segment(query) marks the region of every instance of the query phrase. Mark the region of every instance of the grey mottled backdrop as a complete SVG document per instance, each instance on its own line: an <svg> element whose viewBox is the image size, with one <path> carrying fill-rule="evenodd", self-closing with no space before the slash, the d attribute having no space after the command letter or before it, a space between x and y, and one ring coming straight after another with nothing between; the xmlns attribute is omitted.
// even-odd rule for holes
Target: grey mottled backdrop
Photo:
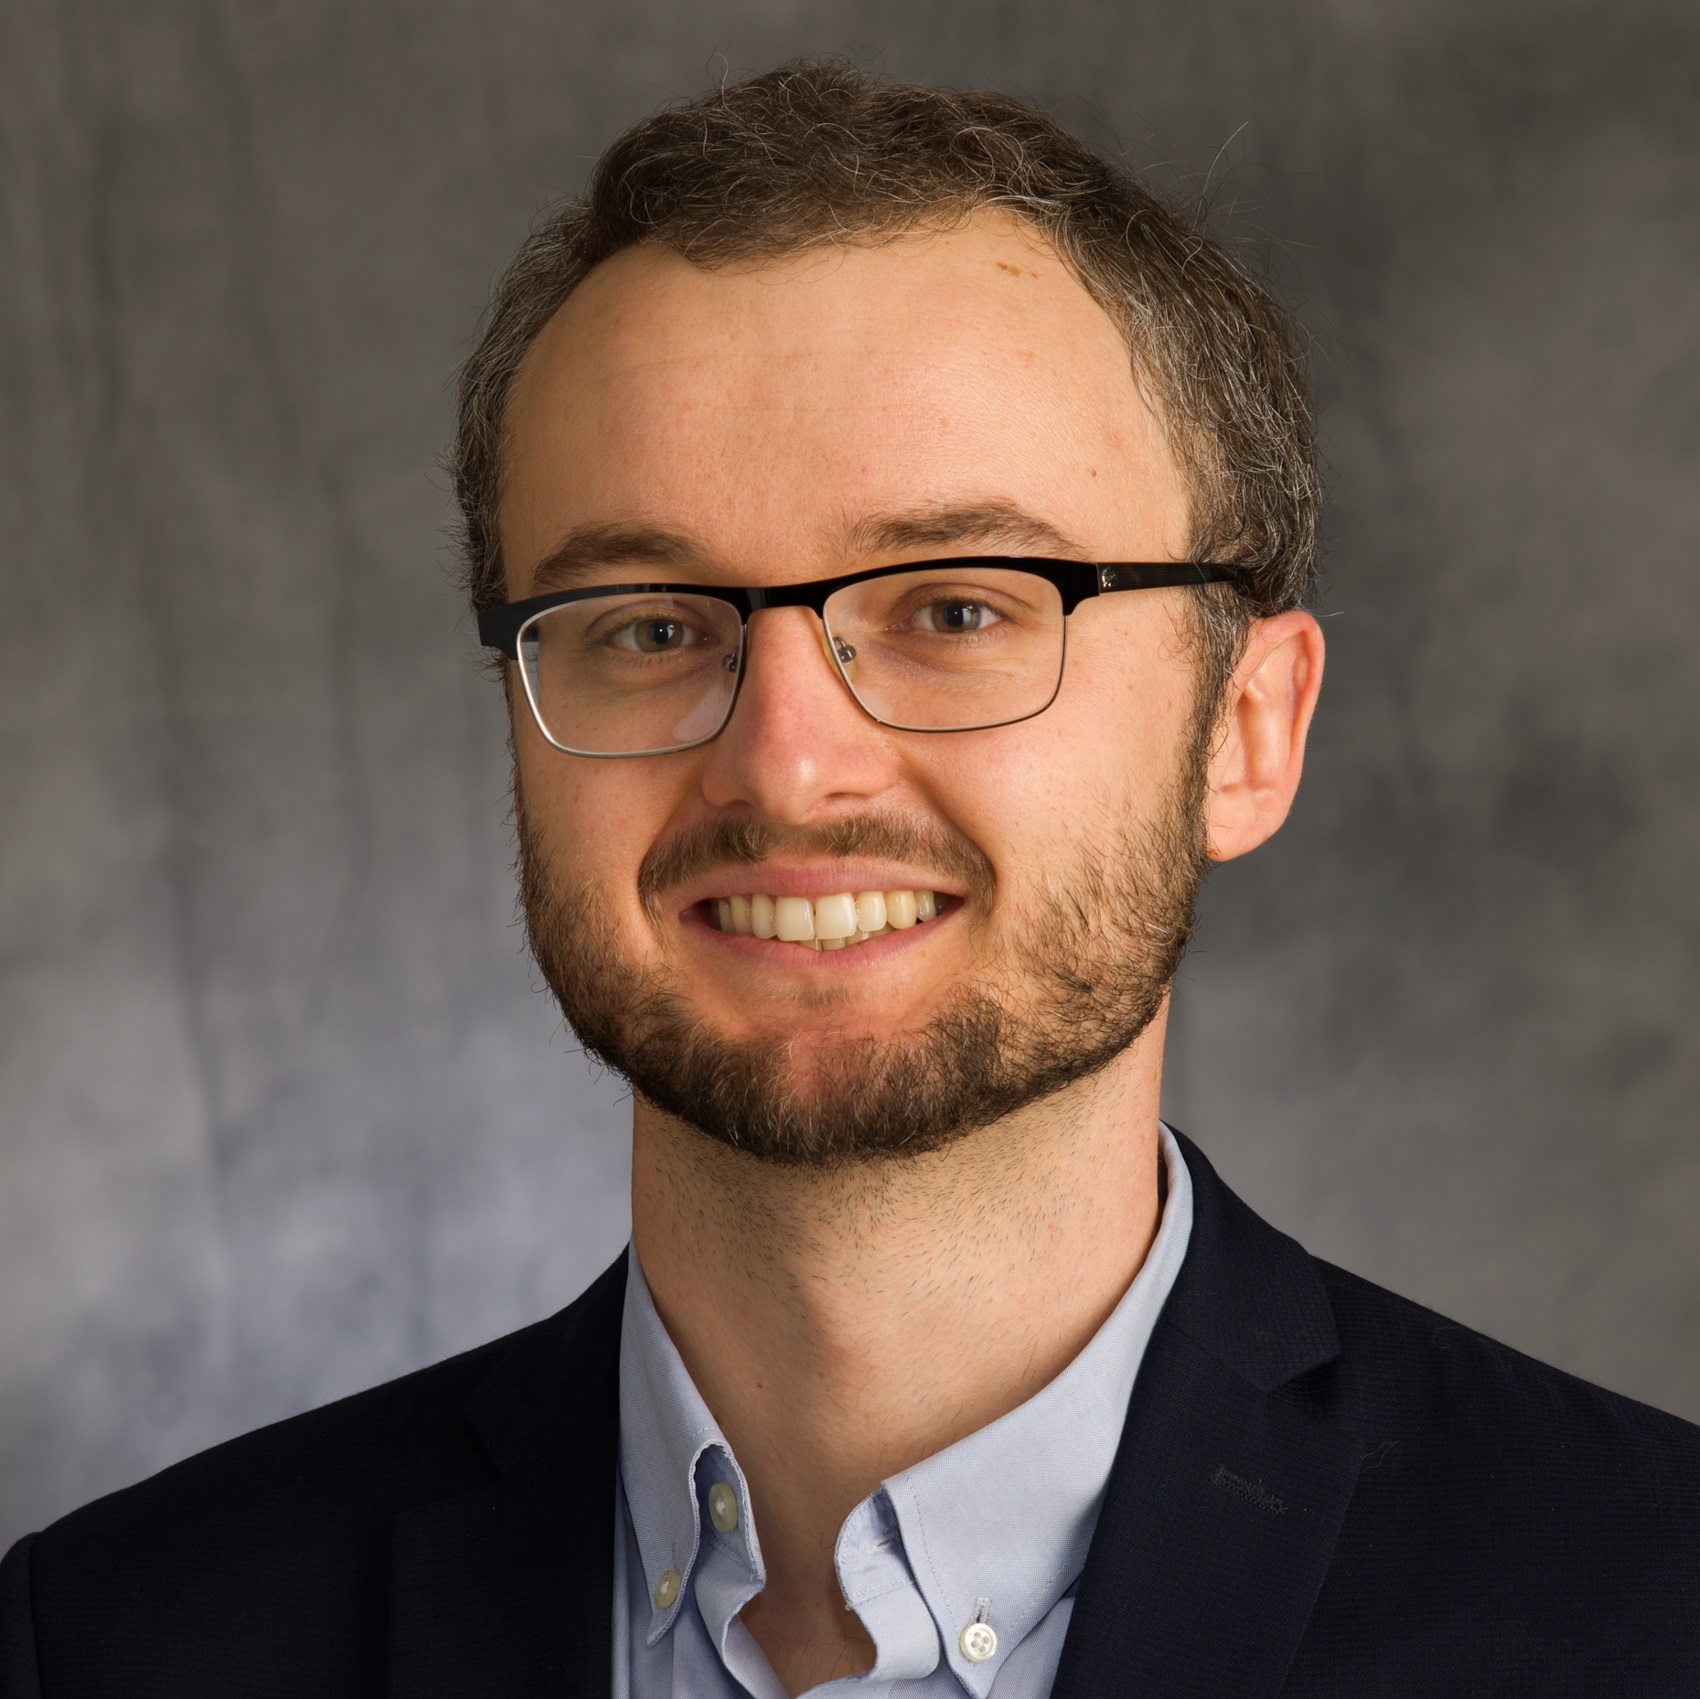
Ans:
<svg viewBox="0 0 1700 1699"><path fill-rule="evenodd" d="M441 477L446 385L496 269L527 223L622 125L668 97L808 49L876 50L893 73L1021 90L1158 165L1208 171L1240 234L1281 238L1280 269L1316 333L1333 492L1330 676L1305 799L1278 843L1215 880L1178 1006L1170 1107L1254 1202L1318 1250L1574 1370L1700 1418L1700 582L1700 17L1689 0L1585 6L1542 0L1005 0L999 4L245 0L2 0L0 32L0 1540L219 1437L398 1372L559 1306L620 1244L624 1227L623 1104L559 1033L513 927L500 710L448 581Z"/></svg>

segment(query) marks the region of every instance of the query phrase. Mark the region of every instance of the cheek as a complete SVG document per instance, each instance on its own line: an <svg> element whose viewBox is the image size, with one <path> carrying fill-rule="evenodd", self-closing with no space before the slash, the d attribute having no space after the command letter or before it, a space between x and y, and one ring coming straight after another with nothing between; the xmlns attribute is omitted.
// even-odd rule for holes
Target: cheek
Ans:
<svg viewBox="0 0 1700 1699"><path fill-rule="evenodd" d="M1135 819L1154 816L1176 775L1190 727L1192 679L1186 668L1157 660L1148 668L1076 666L1072 660L1057 699L1044 714L1015 726L942 738L928 757L926 787L933 805L977 843L996 868L1000 890L1008 894L1062 875L1080 854L1080 846Z"/></svg>
<svg viewBox="0 0 1700 1699"><path fill-rule="evenodd" d="M1081 631L1081 641L1072 644L1068 669L1052 713L1080 753L1081 770L1095 772L1100 787L1125 789L1135 799L1143 798L1142 812L1154 806L1177 775L1191 735L1197 684L1197 661L1168 617L1155 611L1136 626L1129 620L1120 628L1107 617Z"/></svg>
<svg viewBox="0 0 1700 1699"><path fill-rule="evenodd" d="M543 854L552 879L567 885L587 884L600 893L617 925L641 916L636 894L637 871L647 850L664 832L671 810L671 787L656 783L660 775L638 770L659 764L642 762L589 761L561 754L534 738L518 752L519 800L529 838Z"/></svg>
<svg viewBox="0 0 1700 1699"><path fill-rule="evenodd" d="M1096 825L1138 807L1142 784L1141 763L1128 759L1126 727L1108 725L1103 718L1084 728L1053 710L1019 726L951 735L949 755L933 761L927 789L932 805L977 844L993 863L1000 893L1013 894L1032 884L1045 885L1078 857L1081 838L1094 836Z"/></svg>

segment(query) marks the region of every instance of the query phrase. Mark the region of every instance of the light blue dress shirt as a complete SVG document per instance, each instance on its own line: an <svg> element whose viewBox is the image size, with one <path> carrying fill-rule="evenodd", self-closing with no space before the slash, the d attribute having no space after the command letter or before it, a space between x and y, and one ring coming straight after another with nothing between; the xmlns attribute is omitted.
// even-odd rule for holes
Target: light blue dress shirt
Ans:
<svg viewBox="0 0 1700 1699"><path fill-rule="evenodd" d="M835 1565L846 1603L858 1613L877 1650L873 1669L811 1688L816 1699L1044 1699L1049 1693L1131 1393L1149 1338L1184 1259L1193 1221L1190 1180L1177 1142L1162 1128L1167 1195L1157 1236L1127 1293L1081 1353L1034 1397L986 1427L887 1480L849 1514L836 1540ZM615 1521L614 1699L787 1699L784 1689L738 1614L766 1583L745 1477L658 1317L635 1252L630 1257L620 1357L620 1487ZM961 1635L977 1619L993 1629L996 1650L979 1662L967 1656Z"/></svg>

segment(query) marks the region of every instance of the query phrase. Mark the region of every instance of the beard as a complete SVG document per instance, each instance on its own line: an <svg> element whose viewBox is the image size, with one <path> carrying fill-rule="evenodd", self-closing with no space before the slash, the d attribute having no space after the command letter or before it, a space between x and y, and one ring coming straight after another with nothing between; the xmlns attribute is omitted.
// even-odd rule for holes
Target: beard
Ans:
<svg viewBox="0 0 1700 1699"><path fill-rule="evenodd" d="M546 982L583 1047L625 1078L639 1097L707 1137L765 1162L827 1168L934 1152L1101 1069L1132 1044L1159 1013L1192 932L1196 894L1206 872L1204 741L1194 738L1178 777L1145 819L1124 819L1076 843L1074 862L1045 884L973 979L956 986L922 1028L892 1036L826 1034L801 1055L795 1035L779 1031L733 1040L699 1020L666 968L633 963L622 951L597 892L553 877L545 848L519 819L521 893L530 947ZM953 873L982 897L996 887L984 854L960 834L893 815L865 815L821 829L786 829L746 820L713 820L652 850L639 873L639 890L652 920L660 919L660 893L697 871L737 862L754 865L779 850L882 856Z"/></svg>

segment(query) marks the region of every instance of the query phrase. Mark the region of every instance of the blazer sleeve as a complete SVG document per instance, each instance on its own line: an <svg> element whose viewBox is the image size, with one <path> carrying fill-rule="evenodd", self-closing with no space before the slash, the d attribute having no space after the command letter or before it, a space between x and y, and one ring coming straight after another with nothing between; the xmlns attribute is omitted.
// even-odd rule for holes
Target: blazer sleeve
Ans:
<svg viewBox="0 0 1700 1699"><path fill-rule="evenodd" d="M31 1534L18 1542L0 1563L0 1699L41 1699L42 1693L36 1647L31 1579L31 1555L34 1538Z"/></svg>

